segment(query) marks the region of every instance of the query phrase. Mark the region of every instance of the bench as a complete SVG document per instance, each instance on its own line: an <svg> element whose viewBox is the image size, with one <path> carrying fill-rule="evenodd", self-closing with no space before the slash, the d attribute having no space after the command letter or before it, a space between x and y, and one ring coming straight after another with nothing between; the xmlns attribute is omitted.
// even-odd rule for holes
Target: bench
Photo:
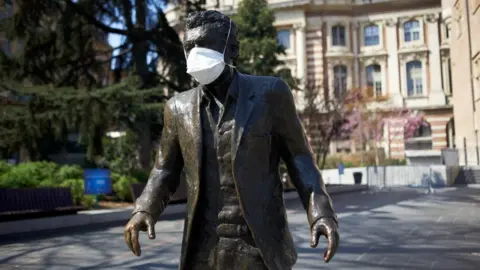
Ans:
<svg viewBox="0 0 480 270"><path fill-rule="evenodd" d="M5 221L11 221L15 220L37 218L62 215L75 214L79 211L85 209L85 207L74 205L73 199L70 188L0 188L0 222Z"/></svg>

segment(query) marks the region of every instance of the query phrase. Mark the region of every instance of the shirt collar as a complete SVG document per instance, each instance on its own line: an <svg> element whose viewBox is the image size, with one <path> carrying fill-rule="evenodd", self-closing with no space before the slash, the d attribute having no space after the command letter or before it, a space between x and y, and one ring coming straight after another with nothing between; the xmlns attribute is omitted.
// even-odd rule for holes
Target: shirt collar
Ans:
<svg viewBox="0 0 480 270"><path fill-rule="evenodd" d="M230 84L227 94L227 98L231 98L235 101L238 97L238 91L239 93L238 84L238 71L234 70L234 76ZM205 86L202 86L201 89L201 96L202 100L205 100L210 101L213 97L213 95L207 90Z"/></svg>

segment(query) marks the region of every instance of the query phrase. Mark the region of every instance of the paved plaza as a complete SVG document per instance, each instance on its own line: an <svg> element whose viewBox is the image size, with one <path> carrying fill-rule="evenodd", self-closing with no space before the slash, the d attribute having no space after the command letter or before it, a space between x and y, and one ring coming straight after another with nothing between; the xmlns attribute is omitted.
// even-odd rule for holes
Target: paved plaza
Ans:
<svg viewBox="0 0 480 270"><path fill-rule="evenodd" d="M434 195L426 195L424 189L403 189L388 191L353 193L334 196L334 205L339 215L340 224L341 244L336 256L330 263L325 264L322 259L323 250L326 246L325 239L317 249L309 248L309 235L305 212L297 200L287 202L290 227L295 239L299 257L295 269L416 269L480 269L480 188L440 188ZM157 239L152 241L141 235L142 257L134 257L123 242L123 227L118 224L112 227L71 229L41 235L37 237L30 235L19 238L8 237L0 240L0 269L173 269L177 269L183 225L183 217L164 217L156 226Z"/></svg>

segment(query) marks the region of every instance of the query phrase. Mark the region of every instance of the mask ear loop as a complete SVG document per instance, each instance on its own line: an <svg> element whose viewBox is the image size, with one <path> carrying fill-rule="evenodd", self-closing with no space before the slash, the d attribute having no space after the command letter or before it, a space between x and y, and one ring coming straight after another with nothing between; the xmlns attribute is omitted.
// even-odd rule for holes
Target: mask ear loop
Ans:
<svg viewBox="0 0 480 270"><path fill-rule="evenodd" d="M232 20L230 19L229 31L228 32L225 46L224 47L223 54L224 60L225 62L225 54L229 39L231 31L232 25ZM236 67L230 64L224 63L227 65L233 68L234 68Z"/></svg>

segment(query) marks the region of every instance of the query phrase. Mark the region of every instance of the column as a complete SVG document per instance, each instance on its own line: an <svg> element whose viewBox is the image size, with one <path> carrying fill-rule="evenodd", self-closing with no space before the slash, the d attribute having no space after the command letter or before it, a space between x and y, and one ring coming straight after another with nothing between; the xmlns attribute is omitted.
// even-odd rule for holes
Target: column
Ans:
<svg viewBox="0 0 480 270"><path fill-rule="evenodd" d="M352 40L353 48L353 52L354 56L353 61L353 67L354 77L353 75L354 80L353 87L361 87L360 83L359 74L359 65L358 56L359 52L358 35L359 24L360 23L357 22L353 23L353 42Z"/></svg>
<svg viewBox="0 0 480 270"><path fill-rule="evenodd" d="M442 86L441 62L440 57L440 46L439 39L438 22L439 18L438 14L430 14L425 16L424 23L426 23L427 27L428 44L427 45L430 52L428 59L429 65L430 87L429 100L431 105L445 105L445 95Z"/></svg>
<svg viewBox="0 0 480 270"><path fill-rule="evenodd" d="M449 78L449 51L447 50L442 50L440 54L441 58L442 72L442 77L444 92L447 95L451 95L450 83Z"/></svg>
<svg viewBox="0 0 480 270"><path fill-rule="evenodd" d="M306 44L305 39L306 41L305 28L305 24L301 23L303 24L298 24L294 26L296 33L296 43L295 43L297 62L296 60L297 75L296 73L297 77L301 80L302 84L306 78L307 71L306 70L307 66L306 65Z"/></svg>
<svg viewBox="0 0 480 270"><path fill-rule="evenodd" d="M398 45L397 41L398 27L398 23L397 19L392 19L385 21L382 25L386 26L386 44L384 44L385 48L388 53L388 73L388 88L392 103L397 106L403 106L403 95L400 88L401 82L400 78L401 71L399 68Z"/></svg>

